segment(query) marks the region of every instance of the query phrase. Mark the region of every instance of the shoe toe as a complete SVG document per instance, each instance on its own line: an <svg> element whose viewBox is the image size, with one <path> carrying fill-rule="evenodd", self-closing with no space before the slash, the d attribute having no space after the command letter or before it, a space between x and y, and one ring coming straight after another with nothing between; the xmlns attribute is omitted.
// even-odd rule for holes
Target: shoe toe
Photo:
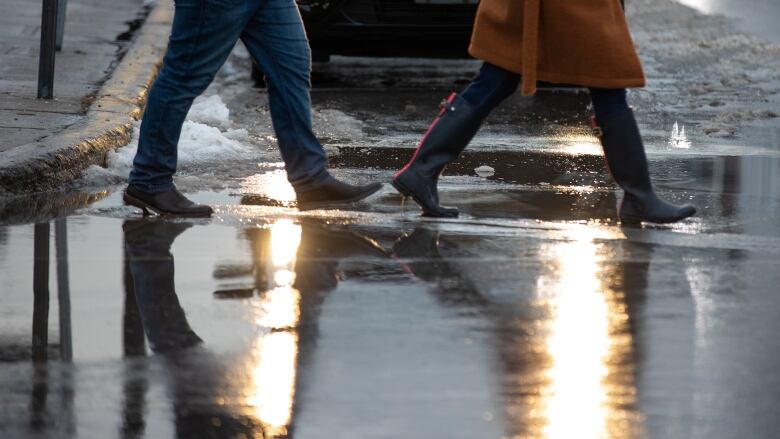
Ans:
<svg viewBox="0 0 780 439"><path fill-rule="evenodd" d="M697 210L695 206L688 204L686 204L680 208L680 214L681 218L687 218L696 214Z"/></svg>

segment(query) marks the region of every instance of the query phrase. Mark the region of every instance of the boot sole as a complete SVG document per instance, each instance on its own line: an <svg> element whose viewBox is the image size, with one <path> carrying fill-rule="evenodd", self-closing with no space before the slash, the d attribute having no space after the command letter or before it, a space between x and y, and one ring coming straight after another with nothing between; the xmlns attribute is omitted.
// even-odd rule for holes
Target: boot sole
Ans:
<svg viewBox="0 0 780 439"><path fill-rule="evenodd" d="M125 192L123 195L123 200L125 204L139 208L142 210L144 216L150 216L150 211L162 217L183 217L198 218L211 217L212 213L173 213L160 210L150 204L130 195Z"/></svg>
<svg viewBox="0 0 780 439"><path fill-rule="evenodd" d="M339 200L320 201L312 202L298 203L298 209L303 211L334 207L339 207L349 205L360 201L372 195L377 192L383 187L381 183L372 186L366 191L356 196L349 199Z"/></svg>
<svg viewBox="0 0 780 439"><path fill-rule="evenodd" d="M399 193L405 197L412 198L420 207L424 204L415 196L414 192L410 191L399 182L395 179L390 183ZM433 214L423 209L422 217L439 218L455 218L459 217L459 212L456 212L450 215L441 215Z"/></svg>
<svg viewBox="0 0 780 439"><path fill-rule="evenodd" d="M637 225L643 222L653 223L658 224L670 224L678 222L688 218L696 214L697 212L695 208L690 214L685 215L676 217L668 218L647 218L628 216L621 216L620 220L622 224L631 225Z"/></svg>

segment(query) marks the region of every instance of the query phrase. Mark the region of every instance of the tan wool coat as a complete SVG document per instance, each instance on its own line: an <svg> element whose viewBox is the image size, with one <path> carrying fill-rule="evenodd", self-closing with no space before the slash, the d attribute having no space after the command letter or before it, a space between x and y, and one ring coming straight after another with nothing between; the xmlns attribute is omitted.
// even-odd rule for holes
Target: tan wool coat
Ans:
<svg viewBox="0 0 780 439"><path fill-rule="evenodd" d="M522 93L527 95L535 93L537 80L552 83L568 84L599 88L623 88L644 87L645 81L642 66L631 37L620 0L481 0L469 50L472 56L516 73L523 74Z"/></svg>

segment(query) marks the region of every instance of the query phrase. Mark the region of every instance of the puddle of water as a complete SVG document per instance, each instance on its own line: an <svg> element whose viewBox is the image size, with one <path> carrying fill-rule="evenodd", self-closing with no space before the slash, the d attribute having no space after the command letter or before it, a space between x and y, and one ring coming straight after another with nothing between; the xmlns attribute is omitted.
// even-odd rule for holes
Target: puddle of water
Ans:
<svg viewBox="0 0 780 439"><path fill-rule="evenodd" d="M708 372L696 367L690 355L674 355L673 348L694 349L716 361L753 351L712 349L701 339L680 337L696 323L685 314L670 317L664 310L691 307L686 278L701 301L712 301L713 289L703 285L716 276L724 292L749 283L753 300L728 312L743 317L747 306L758 343L767 332L776 255L757 243L735 242L720 250L710 238L650 229L623 230L605 225L478 218L437 222L411 221L403 215L340 212L293 215L290 207L224 207L213 221L143 219L117 206L118 198L113 194L85 212L47 226L17 225L0 227L0 272L4 281L0 350L0 386L3 390L2 431L16 437L73 437L78 434L188 437L205 432L215 437L285 437L292 431L305 438L331 428L348 436L379 437L413 428L426 438L444 430L450 437L567 434L574 416L584 437L643 437L659 416L670 426L684 428L702 419L671 409L667 402L703 393L732 401L708 380L730 373L727 367ZM711 337L744 323L714 317L725 311L720 299L704 312ZM675 379L705 375L695 389L674 386ZM739 330L716 345L738 346ZM771 386L762 388L763 401L777 401ZM707 413L719 411L706 400L695 404ZM756 389L752 374L740 377L743 386ZM48 366L30 367L31 358L48 358ZM677 331L664 335L657 331L672 326ZM240 199L222 194L222 203ZM667 389L660 400L655 388Z"/></svg>

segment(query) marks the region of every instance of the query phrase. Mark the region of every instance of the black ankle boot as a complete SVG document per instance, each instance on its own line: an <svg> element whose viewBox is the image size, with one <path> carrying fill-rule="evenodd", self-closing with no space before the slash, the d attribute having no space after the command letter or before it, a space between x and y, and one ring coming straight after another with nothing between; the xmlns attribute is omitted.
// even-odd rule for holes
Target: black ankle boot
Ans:
<svg viewBox="0 0 780 439"><path fill-rule="evenodd" d="M674 205L658 198L653 189L650 179L647 161L641 136L633 112L629 110L613 114L598 120L594 119L594 128L602 143L608 167L613 177L625 192L625 196L619 210L619 219L625 223L638 223L643 221L657 223L673 223L694 215L697 210L691 205Z"/></svg>
<svg viewBox="0 0 780 439"><path fill-rule="evenodd" d="M442 104L441 112L429 128L409 163L395 175L392 184L402 195L413 198L422 208L423 216L436 217L457 217L459 213L457 209L440 206L437 187L438 179L445 166L456 159L469 143L481 126L482 118L477 115L470 103L454 93Z"/></svg>
<svg viewBox="0 0 780 439"><path fill-rule="evenodd" d="M373 183L366 185L353 185L342 182L329 175L323 182L305 190L296 188L297 202L299 209L307 210L332 207L336 207L356 202L361 200L373 194L382 188L382 183Z"/></svg>
<svg viewBox="0 0 780 439"><path fill-rule="evenodd" d="M204 205L199 205L194 203L183 195L175 188L159 193L149 193L142 191L129 184L123 195L123 200L125 204L135 206L143 210L144 215L148 215L150 210L162 216L199 217L208 217L212 215L213 211L211 207Z"/></svg>

